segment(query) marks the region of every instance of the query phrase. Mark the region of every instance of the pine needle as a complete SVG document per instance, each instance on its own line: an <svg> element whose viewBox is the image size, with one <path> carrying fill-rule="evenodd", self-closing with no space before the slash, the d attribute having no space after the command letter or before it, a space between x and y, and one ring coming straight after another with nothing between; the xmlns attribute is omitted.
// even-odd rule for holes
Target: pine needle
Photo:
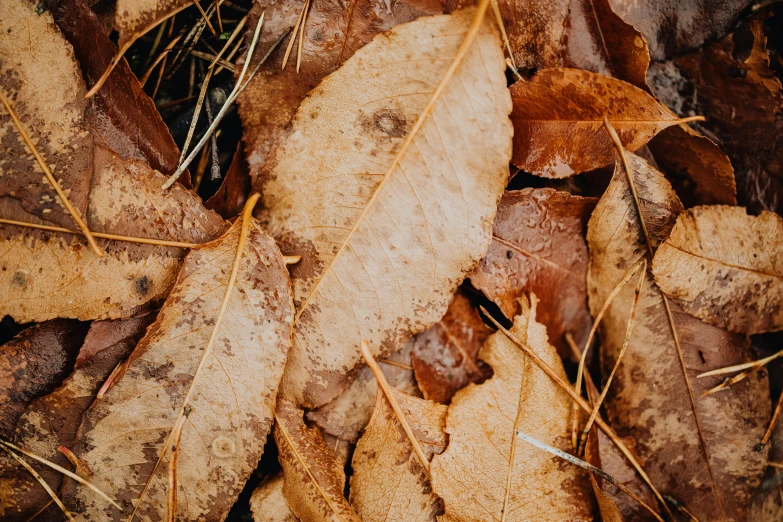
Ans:
<svg viewBox="0 0 783 522"><path fill-rule="evenodd" d="M653 515L658 521L663 522L663 519L648 505L622 483L602 470L576 457L528 436L520 431L516 431L517 437L540 449L550 453L571 463L612 484L638 503Z"/></svg>
<svg viewBox="0 0 783 522"><path fill-rule="evenodd" d="M86 223L72 205L60 186L58 181L54 177L48 165L37 149L23 125L16 112L2 91L0 91L0 100L10 115L13 122L17 130L27 147L34 156L39 166L44 173L49 183L56 191L61 201L85 236L91 248L98 257L103 257L104 253L95 240Z"/></svg>
<svg viewBox="0 0 783 522"><path fill-rule="evenodd" d="M309 10L311 0L305 0L304 13L300 27L300 31L297 54L297 59L296 72L299 73L301 64L302 56L303 44L305 37L305 29L307 17Z"/></svg>
<svg viewBox="0 0 783 522"><path fill-rule="evenodd" d="M387 399L396 417L406 434L423 467L429 476L430 470L430 463L425 454L418 440L413 432L393 394L392 390L381 369L369 349L369 345L367 341L362 341L361 346L361 352L364 358L374 375L380 387Z"/></svg>
<svg viewBox="0 0 783 522"><path fill-rule="evenodd" d="M293 33L291 39L288 44L284 56L282 63L281 69L285 69L291 52L298 35L300 25L304 16L308 1L309 0L304 0L300 13L294 26L293 27Z"/></svg>
<svg viewBox="0 0 783 522"><path fill-rule="evenodd" d="M140 81L141 87L143 88L146 82L156 67L173 48L176 44L181 38L181 36L177 36L171 40L171 41L157 57L153 63L149 66Z"/></svg>

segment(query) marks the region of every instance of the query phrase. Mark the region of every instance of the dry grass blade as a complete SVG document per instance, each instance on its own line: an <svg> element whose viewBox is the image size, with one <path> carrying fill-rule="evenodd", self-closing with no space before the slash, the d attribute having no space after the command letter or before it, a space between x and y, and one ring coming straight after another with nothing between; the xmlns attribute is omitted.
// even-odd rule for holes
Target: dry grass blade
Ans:
<svg viewBox="0 0 783 522"><path fill-rule="evenodd" d="M200 373L210 356L219 329L226 312L237 276L241 260L248 238L253 209L260 197L260 193L254 193L248 198L241 216L242 224L237 248L223 300L217 316L212 327L211 334L197 367L194 373L171 432L166 443L157 459L152 472L143 489L136 505L127 522L131 522L142 503L158 467L170 448L179 445L181 432L175 433L177 427L183 417L187 417L190 410L189 402Z"/></svg>
<svg viewBox="0 0 783 522"><path fill-rule="evenodd" d="M620 482L616 479L602 470L580 459L528 436L520 431L516 431L517 437L540 449L548 452L586 470L596 476L610 483L615 486L637 502L655 517L658 521L663 522L663 519L649 506L640 498Z"/></svg>
<svg viewBox="0 0 783 522"><path fill-rule="evenodd" d="M587 437L598 414L600 408L606 396L617 370L628 347L633 330L639 300L646 276L647 264L646 259L642 259L641 274L635 292L634 300L631 308L625 335L621 349L618 355L613 368L603 388L599 397L594 405L589 418L583 430L579 446L578 454L582 454L584 449Z"/></svg>
<svg viewBox="0 0 783 522"><path fill-rule="evenodd" d="M646 266L646 261L640 261L629 269L621 281L615 287L607 298L598 314L596 316L584 346L580 354L578 353L579 362L575 386L575 390L577 394L581 394L582 382L585 374L584 370L588 351L603 317L611 304L625 285L643 264ZM577 431L578 429L578 405L574 402L573 407L572 440L572 445L575 451L578 445Z"/></svg>
<svg viewBox="0 0 783 522"><path fill-rule="evenodd" d="M711 486L717 499L721 513L725 512L722 497L719 492L706 443L693 391L687 371L678 334L667 296L659 290L664 306L685 383L688 391L691 407L697 427L700 442L710 476ZM603 122L620 157L633 198L640 225L644 235L649 255L654 256L654 250L644 217L633 175L628 164L626 153L618 134L605 116Z"/></svg>
<svg viewBox="0 0 783 522"><path fill-rule="evenodd" d="M178 43L182 36L178 36L173 39L169 43L166 47L157 57L154 61L147 69L140 81L141 87L143 87L158 64L170 53L174 46Z"/></svg>
<svg viewBox="0 0 783 522"><path fill-rule="evenodd" d="M74 480L80 484L85 486L103 498L111 504L121 510L120 506L115 502L105 493L88 481L76 474L48 460L38 456L11 443L0 439L0 446L7 450L13 450L41 463L61 473Z"/></svg>
<svg viewBox="0 0 783 522"><path fill-rule="evenodd" d="M48 165L37 149L23 125L17 114L3 92L0 90L0 100L8 112L18 132L28 148L34 156L38 164L44 173L49 183L56 191L61 201L68 211L83 233L95 254L100 257L104 257L104 252L97 244L93 235L90 231L86 223L72 205L57 181L54 177Z"/></svg>
<svg viewBox="0 0 783 522"><path fill-rule="evenodd" d="M586 412L590 413L592 409L587 402L574 391L570 385L558 376L556 372L533 351L493 318L482 306L482 313L501 331L537 365L582 408ZM610 439L613 443L622 453L652 491L656 497L667 510L666 504L662 496L637 460L612 428L597 416L595 423Z"/></svg>
<svg viewBox="0 0 783 522"><path fill-rule="evenodd" d="M413 432L393 394L391 388L382 371L369 349L369 345L367 341L362 341L361 346L361 351L364 358L374 375L381 389L386 397L409 440L422 465L429 476L430 464L418 440Z"/></svg>
<svg viewBox="0 0 783 522"><path fill-rule="evenodd" d="M19 456L4 445L0 445L1 448L5 451L30 473L45 490L69 520L73 522L74 518L70 513L56 494L46 482L29 464L19 457Z"/></svg>
<svg viewBox="0 0 783 522"><path fill-rule="evenodd" d="M293 27L293 33L291 39L288 44L286 50L282 64L281 68L285 69L286 66L298 34L300 25L301 24L308 4L308 0L305 0L302 6L302 8L295 24Z"/></svg>
<svg viewBox="0 0 783 522"><path fill-rule="evenodd" d="M748 369L755 370L782 356L783 356L783 350L778 352L765 358L750 362L721 368L709 371L696 376L699 378L736 372Z"/></svg>

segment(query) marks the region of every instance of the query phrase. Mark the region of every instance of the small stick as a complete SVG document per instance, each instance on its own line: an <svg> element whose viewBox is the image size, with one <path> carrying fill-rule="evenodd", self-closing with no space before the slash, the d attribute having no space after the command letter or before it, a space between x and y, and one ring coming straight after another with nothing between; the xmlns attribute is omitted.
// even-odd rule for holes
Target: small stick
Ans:
<svg viewBox="0 0 783 522"><path fill-rule="evenodd" d="M55 190L66 208L83 233L95 254L99 257L103 257L105 252L98 246L93 235L86 224L71 203L54 177L48 165L35 146L23 125L17 114L4 94L0 90L0 99L8 112L20 135L28 148L33 154L37 162L44 173L49 183Z"/></svg>
<svg viewBox="0 0 783 522"><path fill-rule="evenodd" d="M7 449L11 449L39 462L65 475L90 489L96 493L122 512L122 508L117 504L106 494L90 482L86 480L74 473L48 460L38 456L11 443L7 441L0 439L0 447Z"/></svg>
<svg viewBox="0 0 783 522"><path fill-rule="evenodd" d="M10 455L32 475L36 480L45 490L70 521L74 521L73 517L56 494L46 482L30 465L9 449L3 445L0 447Z"/></svg>
<svg viewBox="0 0 783 522"><path fill-rule="evenodd" d="M366 362L375 376L379 386L382 390L413 447L414 450L428 475L430 471L430 464L418 440L413 432L393 394L392 390L381 369L369 349L369 345L367 341L362 341L361 346L361 352Z"/></svg>
<svg viewBox="0 0 783 522"><path fill-rule="evenodd" d="M210 16L208 16L201 6L198 0L193 0L193 3L197 8L200 12L205 22L213 35L213 36L217 37L218 35L212 24L210 20Z"/></svg>
<svg viewBox="0 0 783 522"><path fill-rule="evenodd" d="M755 447L756 451L761 451L768 442L773 432L781 413L781 411L783 408L783 394L782 392L779 398L771 420L769 425L760 443Z"/></svg>
<svg viewBox="0 0 783 522"><path fill-rule="evenodd" d="M306 21L309 10L311 0L305 0L304 13L302 18L302 22L300 27L300 31L297 54L297 61L296 72L299 73L300 69L302 56L303 44L305 37L305 31Z"/></svg>
<svg viewBox="0 0 783 522"><path fill-rule="evenodd" d="M628 347L633 330L637 311L638 304L643 286L645 281L647 266L646 259L643 259L641 274L636 288L634 300L632 304L624 340L616 361L604 387L598 399L594 405L589 418L583 430L579 447L578 454L581 454L584 449L587 437L605 397L608 392L614 376Z"/></svg>
<svg viewBox="0 0 783 522"><path fill-rule="evenodd" d="M583 375L588 351L602 319L604 315L615 298L633 275L645 261L639 261L628 270L621 281L617 284L607 298L598 314L597 314L590 331L584 347L579 358L579 362L575 386L575 390L577 394L581 394ZM577 436L578 422L578 406L574 401L573 406L572 437L572 445L574 450L577 450L578 444Z"/></svg>
<svg viewBox="0 0 783 522"><path fill-rule="evenodd" d="M659 522L664 522L662 518L648 505L622 483L602 470L576 457L528 436L520 431L516 432L517 437L540 449L550 453L586 470L592 474L612 484L638 503L653 515Z"/></svg>

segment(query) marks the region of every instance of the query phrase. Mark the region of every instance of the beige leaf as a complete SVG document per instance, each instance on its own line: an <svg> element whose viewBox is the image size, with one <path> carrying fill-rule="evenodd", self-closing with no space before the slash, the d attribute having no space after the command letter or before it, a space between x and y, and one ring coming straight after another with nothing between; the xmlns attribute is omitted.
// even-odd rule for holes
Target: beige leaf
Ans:
<svg viewBox="0 0 783 522"><path fill-rule="evenodd" d="M511 128L508 118L510 107L500 41L487 20L479 27L453 77L445 75L470 29L476 10L470 9L453 14L420 18L376 37L310 93L300 107L287 137L272 150L256 187L264 194L268 225L285 254L304 256L292 272L297 312L294 344L282 386L285 396L309 407L321 406L340 394L361 364L360 342L367 339L380 359L397 350L413 334L429 327L443 315L457 286L487 249L497 203L507 180ZM439 98L433 98L437 85L449 78ZM423 112L431 98L437 100L431 110ZM422 123L409 135L420 116Z"/></svg>
<svg viewBox="0 0 783 522"><path fill-rule="evenodd" d="M171 433L180 418L186 419L178 448L178 520L222 521L251 472L255 469L272 423L276 395L290 341L293 316L293 306L285 263L273 241L251 220L245 248L238 254L242 220L238 220L225 235L190 252L175 284L158 317L131 355L125 376L88 413L80 428L81 437L73 453L84 459L95 474L94 484L113 497L120 499L125 513L109 508L86 489L69 490L71 504L84 521L125 520L136 508L135 519L143 521L167 518L168 458ZM237 270L235 282L231 287L232 265Z"/></svg>
<svg viewBox="0 0 783 522"><path fill-rule="evenodd" d="M261 483L254 491L250 499L250 508L253 515L253 519L257 522L300 522L290 509L283 494L284 480L283 473L279 474Z"/></svg>
<svg viewBox="0 0 783 522"><path fill-rule="evenodd" d="M345 475L342 465L338 462L330 448L326 445L317 428L307 428L303 422L303 411L297 408L295 404L279 397L275 418L274 436L280 453L279 457L285 476L283 491L286 500L293 513L303 522L361 522L344 497Z"/></svg>
<svg viewBox="0 0 783 522"><path fill-rule="evenodd" d="M685 311L710 323L733 331L754 334L783 329L783 218L772 212L764 211L758 216L748 215L744 208L718 205L697 207L680 215L669 237L661 246L654 257L652 270L657 283L664 292L676 298Z"/></svg>
<svg viewBox="0 0 783 522"><path fill-rule="evenodd" d="M770 414L769 384L759 373L727 390L704 397L700 395L722 381L721 376L698 379L696 375L715 368L748 361L749 347L745 338L710 325L685 313L673 302L666 300L648 271L640 297L637 314L627 350L604 403L610 423L619 431L633 434L638 455L654 485L665 495L669 495L682 504L700 520L745 520L749 499L759 482L766 462L764 452L753 451L765 430ZM588 276L588 293L591 310L596 314L614 287L630 267L645 257L668 237L682 206L671 186L663 175L638 156L626 153L639 201L646 234L624 169L620 166L594 211L588 226L590 261ZM608 309L601 323L602 374L607 375L613 366L624 340L629 311L636 291L629 285L621 290Z"/></svg>
<svg viewBox="0 0 783 522"><path fill-rule="evenodd" d="M116 0L115 28L119 33L119 46L123 50L130 46L133 41L164 20L184 8L193 4L190 0ZM206 9L209 3L201 0L202 7Z"/></svg>
<svg viewBox="0 0 783 522"><path fill-rule="evenodd" d="M456 394L449 409L446 432L449 436L449 446L445 452L433 457L431 468L433 490L445 501L445 514L440 520L444 522L503 520L510 522L534 519L559 520L592 520L593 495L587 474L578 468L565 464L557 457L524 443L520 444L514 432L522 431L535 439L564 450L570 449L571 404L567 394L502 333L492 334L483 346L479 356L494 369L494 376L481 385L470 385ZM534 351L565 379L564 369L555 349L549 344L544 326L536 321L537 300L533 294L530 307L525 302L511 332Z"/></svg>
<svg viewBox="0 0 783 522"><path fill-rule="evenodd" d="M365 432L357 444L352 463L354 473L351 479L351 503L363 522L435 522L436 516L442 513L442 501L433 493L427 471L423 467L411 443L382 391L378 390L375 409ZM393 388L392 392L415 436L428 458L444 451L448 441L445 430L447 406L410 396Z"/></svg>

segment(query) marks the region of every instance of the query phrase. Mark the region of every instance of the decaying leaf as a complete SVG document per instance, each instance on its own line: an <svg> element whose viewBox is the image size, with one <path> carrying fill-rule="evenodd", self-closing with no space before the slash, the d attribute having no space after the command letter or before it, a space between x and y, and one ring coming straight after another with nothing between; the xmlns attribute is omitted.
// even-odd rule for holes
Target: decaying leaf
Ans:
<svg viewBox="0 0 783 522"><path fill-rule="evenodd" d="M681 311L674 302L667 302L648 271L627 353L618 369L605 404L609 420L620 434L632 434L645 470L662 494L672 496L700 520L746 520L749 498L760 481L767 455L753 450L764 432L771 411L767 379L757 374L729 390L705 397L700 396L720 381L720 377L697 379L697 375L709 369L747 360L749 356L747 339L707 324ZM627 270L659 245L669 234L682 205L663 175L637 156L626 153L642 211L642 222L625 171L619 164L609 186L593 212L588 228L590 267L588 274L589 302L594 314L600 309L608 295ZM627 285L613 301L601 323L602 369L605 375L611 370L624 339L634 289Z"/></svg>
<svg viewBox="0 0 783 522"><path fill-rule="evenodd" d="M657 283L666 294L676 298L683 310L712 324L734 331L752 334L783 329L783 218L774 213L764 211L758 216L749 216L744 208L717 205L696 207L680 215L670 235L657 251L652 268Z"/></svg>
<svg viewBox="0 0 783 522"><path fill-rule="evenodd" d="M408 344L413 346L410 359L419 388L426 399L447 405L455 393L471 382L481 382L490 376L491 372L487 366L477 359L478 352L491 331L482 321L477 310L463 291L458 290L442 319L426 331L414 336Z"/></svg>
<svg viewBox="0 0 783 522"><path fill-rule="evenodd" d="M87 331L87 325L76 321L60 320L53 320L25 329L12 340L0 347L0 436L8 440L14 432L20 417L31 401L47 394L54 390L68 374L73 366Z"/></svg>
<svg viewBox="0 0 783 522"><path fill-rule="evenodd" d="M261 456L267 433L271 429L276 394L290 342L293 308L286 268L280 252L255 221L249 218L246 246L238 253L244 220L239 220L220 238L190 251L176 282L156 320L131 355L125 375L85 416L74 453L86 461L95 474L94 484L121 501L125 514L101 502L84 489L70 490L70 505L77 507L83 520L121 520L134 510L137 520L158 520L167 518L168 445L178 445L178 520L222 520ZM180 419L186 420L178 444L172 440L172 431Z"/></svg>
<svg viewBox="0 0 783 522"><path fill-rule="evenodd" d="M379 390L373 415L356 448L352 462L353 474L351 481L351 504L363 522L435 522L437 515L442 514L443 502L433 493L427 471L422 465L413 449L412 445L383 392ZM445 433L447 406L416 398L392 388L393 395L427 458L431 459L432 455L441 453L446 447L448 439Z"/></svg>
<svg viewBox="0 0 783 522"><path fill-rule="evenodd" d="M546 326L549 339L563 358L575 360L573 353L566 343L565 334L571 332L578 346L583 347L592 325L592 320L587 304L586 278L588 261L587 245L584 238L587 222L596 202L595 198L584 198L549 189L528 189L518 191L507 191L500 203L493 231L493 240L486 255L477 268L470 276L471 283L499 306L505 316L511 320L521 311L517 300L531 292L547 297L537 307L537 320Z"/></svg>
<svg viewBox="0 0 783 522"><path fill-rule="evenodd" d="M623 144L631 151L639 149L660 131L679 122L677 116L645 91L626 82L582 70L564 68L542 69L528 82L517 82L510 88L514 107L511 116L514 127L514 148L512 162L526 172L550 178L562 178L608 165L615 159L613 145L601 122L606 115L617 130Z"/></svg>
<svg viewBox="0 0 783 522"><path fill-rule="evenodd" d="M300 106L287 136L272 151L255 188L264 195L266 213L263 218L285 254L304 256L291 270L298 312L294 340L282 386L283 395L311 408L323 405L343 391L362 363L358 343L367 339L380 359L399 349L411 335L430 327L443 315L457 286L486 250L496 206L508 177L511 126L508 120L510 104L504 73L505 66L499 38L487 21L469 31L477 10L469 9L450 15L427 17L398 26L366 45L308 95ZM465 54L456 55L466 36L471 38ZM452 76L448 71L453 59L460 61Z"/></svg>
<svg viewBox="0 0 783 522"><path fill-rule="evenodd" d="M18 446L31 450L39 456L69 469L68 459L58 450L58 446L71 447L75 441L78 428L83 414L92 403L103 382L130 353L148 325L154 320L155 314L151 313L143 316L120 321L101 321L92 323L76 360L73 373L53 392L30 403L20 418L15 431L5 437ZM50 497L31 475L13 460L4 455L0 459L0 490L9 491L8 495L0 495L0 512L6 520L28 520L50 503ZM64 475L45 466L36 466L39 474L55 491L59 490ZM42 519L58 519L59 509L52 505L48 511L41 515Z"/></svg>
<svg viewBox="0 0 783 522"><path fill-rule="evenodd" d="M498 6L513 55L514 62L518 68L522 69L551 67L561 65L561 52L564 29L564 22L568 16L570 0L556 0L544 2L533 0L498 0Z"/></svg>
<svg viewBox="0 0 783 522"><path fill-rule="evenodd" d="M302 522L361 522L343 495L345 483L345 474L343 468L322 438L317 428L307 428L303 421L303 411L299 409L290 401L280 398L275 413L274 435L280 454L279 458L285 475L283 493L290 509Z"/></svg>
<svg viewBox="0 0 783 522"><path fill-rule="evenodd" d="M250 499L250 508L255 522L299 522L299 519L293 513L288 506L283 493L284 483L284 478L283 473L280 473L262 482L254 491Z"/></svg>
<svg viewBox="0 0 783 522"><path fill-rule="evenodd" d="M488 363L494 371L493 377L480 385L470 385L456 394L449 409L446 432L450 438L446 452L433 457L431 468L433 489L445 502L445 513L441 521L505 520L509 522L540 517L555 520L592 520L593 502L591 487L586 473L537 448L519 442L514 432L522 431L538 440L565 450L570 446L570 422L571 404L567 394L561 389L502 333L497 332L487 340L480 353L480 358ZM523 304L521 314L517 316L511 332L532 349L565 379L562 363L555 350L548 342L545 327L536 321L537 300L533 294L529 308Z"/></svg>
<svg viewBox="0 0 783 522"><path fill-rule="evenodd" d="M378 4L368 0L353 0L347 3L337 0L310 2L306 20L301 55L301 68L297 62L295 49L286 67L282 68L286 47L293 35L288 37L254 78L239 99L238 104L244 130L243 139L252 177L257 176L273 143L291 121L308 92L315 88L325 77L336 70L358 50L372 40L374 36L399 24L411 21L421 16L443 13L443 4L437 0L404 0ZM295 25L304 3L297 1L282 2L270 0L254 1L248 26L254 27L253 21L265 12L265 30L259 41L260 49L266 49L288 28Z"/></svg>
<svg viewBox="0 0 783 522"><path fill-rule="evenodd" d="M356 442L370 419L374 410L377 387L377 381L369 367L364 366L358 373L356 377L338 397L320 408L307 413L307 419L320 427L327 433L346 441ZM411 340L398 352L381 361L380 364L386 378L392 386L410 395L421 396L411 365L412 353L415 341Z"/></svg>

